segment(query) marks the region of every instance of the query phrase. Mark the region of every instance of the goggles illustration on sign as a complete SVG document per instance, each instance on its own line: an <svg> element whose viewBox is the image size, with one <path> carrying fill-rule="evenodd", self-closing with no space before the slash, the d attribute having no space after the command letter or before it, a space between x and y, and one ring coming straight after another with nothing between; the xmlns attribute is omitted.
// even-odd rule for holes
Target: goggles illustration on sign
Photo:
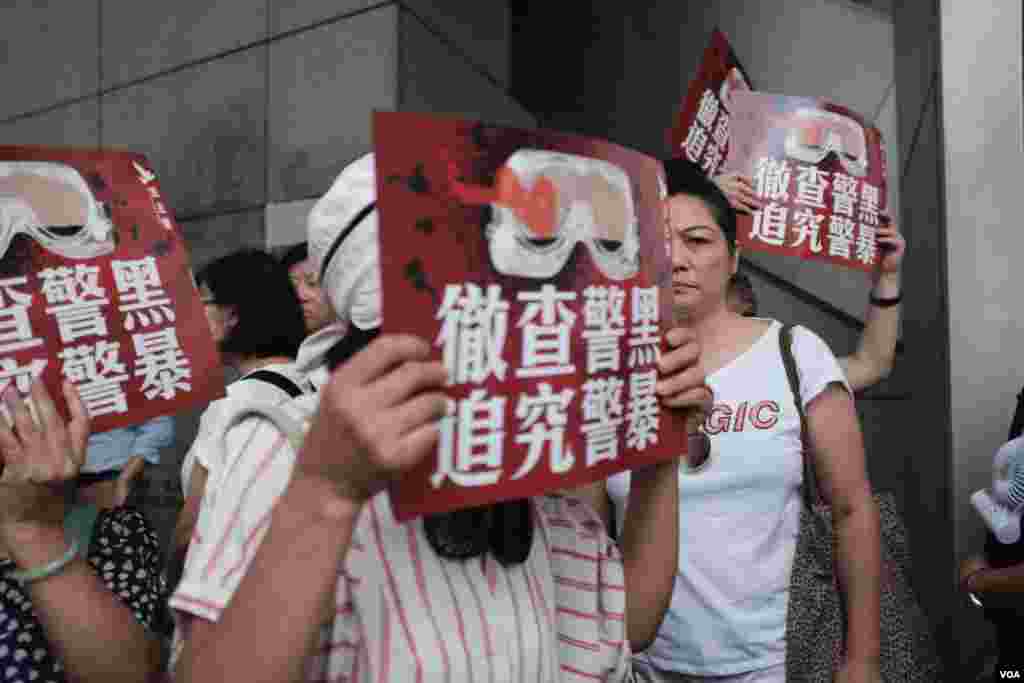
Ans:
<svg viewBox="0 0 1024 683"><path fill-rule="evenodd" d="M521 149L514 152L497 172L494 187L470 185L454 178L454 166L450 166L450 178L453 194L467 205L490 205L493 213L487 230L490 258L496 270L504 275L546 279L556 275L564 268L577 244L583 241L599 270L610 279L621 281L635 276L639 270L639 230L629 178L624 171L607 161L545 150Z"/></svg>
<svg viewBox="0 0 1024 683"><path fill-rule="evenodd" d="M866 176L868 169L867 146L863 127L852 119L834 112L810 109L801 109L794 112L789 122L785 142L785 152L788 157L807 163L816 164L824 160L829 153L834 153L845 170L855 176Z"/></svg>
<svg viewBox="0 0 1024 683"><path fill-rule="evenodd" d="M115 248L113 230L105 205L97 201L85 180L74 168L58 162L7 161L0 163L0 258L4 257L15 235L22 234L29 236L50 252L72 259L88 259L111 253Z"/></svg>

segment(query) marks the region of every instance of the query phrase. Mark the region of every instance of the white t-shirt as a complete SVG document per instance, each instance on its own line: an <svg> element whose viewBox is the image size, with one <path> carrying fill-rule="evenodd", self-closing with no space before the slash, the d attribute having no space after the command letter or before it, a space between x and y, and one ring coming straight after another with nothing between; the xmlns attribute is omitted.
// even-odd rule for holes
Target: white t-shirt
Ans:
<svg viewBox="0 0 1024 683"><path fill-rule="evenodd" d="M290 395L282 389L269 382L257 379L247 379L254 373L250 372L226 387L226 396L210 403L201 416L196 437L183 462L181 476L183 492L188 495L192 470L197 461L208 471L207 486L212 490L211 482L215 482L218 475L221 455L223 448L224 419L237 413L239 407L262 403L278 404L291 399ZM252 372L267 370L283 376L305 391L309 390L308 384L291 363L265 365Z"/></svg>
<svg viewBox="0 0 1024 683"><path fill-rule="evenodd" d="M710 460L695 472L680 470L680 553L672 600L654 644L641 656L660 669L699 675L730 675L769 667L785 661L785 626L791 568L799 525L802 466L799 418L780 355L778 322L773 320L771 326L747 351L706 379L715 396L715 405L705 424L712 446ZM793 353L799 369L801 395L805 406L834 381L850 390L841 368L826 344L811 332L798 326L793 333ZM608 479L607 487L619 521L623 518L629 483L628 472Z"/></svg>

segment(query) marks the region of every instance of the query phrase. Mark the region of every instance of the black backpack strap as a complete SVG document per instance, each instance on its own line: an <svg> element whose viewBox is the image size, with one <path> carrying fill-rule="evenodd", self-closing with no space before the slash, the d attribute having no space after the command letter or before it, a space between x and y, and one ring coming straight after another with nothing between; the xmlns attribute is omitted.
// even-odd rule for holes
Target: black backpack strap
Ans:
<svg viewBox="0 0 1024 683"><path fill-rule="evenodd" d="M265 369L261 369L253 372L242 378L242 380L259 380L273 385L285 392L292 398L296 398L304 394L303 390L294 382L280 373Z"/></svg>
<svg viewBox="0 0 1024 683"><path fill-rule="evenodd" d="M1008 440L1013 440L1024 433L1024 388L1017 396L1017 403L1009 432Z"/></svg>

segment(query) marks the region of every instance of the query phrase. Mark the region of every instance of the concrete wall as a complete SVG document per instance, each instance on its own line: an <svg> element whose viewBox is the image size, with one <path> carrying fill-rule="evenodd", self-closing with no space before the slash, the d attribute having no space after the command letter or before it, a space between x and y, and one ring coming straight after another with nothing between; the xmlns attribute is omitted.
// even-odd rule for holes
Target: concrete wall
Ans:
<svg viewBox="0 0 1024 683"><path fill-rule="evenodd" d="M840 0L721 0L713 3L675 2L647 3L631 7L609 3L591 2L590 35L578 76L563 74L563 81L581 80L582 85L567 82L564 87L579 93L575 102L568 101L544 118L548 125L600 135L657 156L667 155L665 130L669 127L715 26L725 32L758 91L819 96L847 105L878 125L886 139L892 207L899 207L899 133L897 125L892 20L887 14ZM841 272L820 263L791 258L750 254L756 263L855 317L863 318L868 279L855 271ZM561 34L572 19L564 16ZM577 21L586 27L588 16Z"/></svg>
<svg viewBox="0 0 1024 683"><path fill-rule="evenodd" d="M1019 266L1024 247L1020 218L1020 170L1024 149L1022 130L1022 9L1020 1L1004 0L976 3L965 0L941 0L942 125L945 142L945 207L950 229L947 236L950 344L950 393L953 441L952 470L956 557L980 551L984 538L983 526L969 505L969 493L991 484L991 456L1005 440L1016 396L1024 381L1020 352L1024 345L1021 299L1024 277ZM955 620L963 643L977 642L978 615L965 609Z"/></svg>
<svg viewBox="0 0 1024 683"><path fill-rule="evenodd" d="M897 375L901 374L911 398L904 421L893 433L897 453L905 454L904 492L908 521L914 534L915 566L929 612L937 624L941 645L951 669L948 681L972 680L970 666L959 667L970 658L969 645L954 628L953 620L962 601L951 587L955 563L953 554L951 496L951 437L949 411L949 322L947 314L946 242L947 226L944 202L941 79L939 60L939 16L937 0L894 3L896 80L899 98L902 198L901 214L908 242L908 256L904 269L904 307L903 338L908 350L900 360Z"/></svg>
<svg viewBox="0 0 1024 683"><path fill-rule="evenodd" d="M147 154L180 224L195 266L244 246L272 246L303 241L307 210L347 162L371 149L370 114L375 109L447 113L530 127L535 119L507 93L509 13L504 2L467 3L456 0L409 0L405 2L375 2L371 0L181 0L171 3L81 0L71 3L41 0L1 4L0 81L7 86L0 104L0 143L124 147ZM177 470L196 429L197 414L179 416L176 444L153 475L146 501L155 521L165 530L174 518L180 496Z"/></svg>

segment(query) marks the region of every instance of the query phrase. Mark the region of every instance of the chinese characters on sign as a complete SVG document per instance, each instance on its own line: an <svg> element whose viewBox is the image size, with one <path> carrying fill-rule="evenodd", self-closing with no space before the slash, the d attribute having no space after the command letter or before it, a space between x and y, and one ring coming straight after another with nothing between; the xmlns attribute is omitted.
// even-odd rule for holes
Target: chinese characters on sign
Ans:
<svg viewBox="0 0 1024 683"><path fill-rule="evenodd" d="M686 158L700 165L707 176L716 176L724 161L728 146L730 115L721 105L717 95L707 88L702 95L696 118L688 129L686 138L681 146Z"/></svg>
<svg viewBox="0 0 1024 683"><path fill-rule="evenodd" d="M617 286L587 288L584 292L585 332L573 337L577 291L558 291L553 284L543 284L538 291L519 291L517 299L527 305L512 330L521 334L520 357L512 363L517 378L537 381L525 382L517 400L510 402L503 396L492 396L481 386L490 375L503 380L509 363L504 360L510 305L503 297L500 285L489 285L485 296L478 284L447 284L443 302L437 315L442 327L435 344L440 347L451 384L473 384L468 397L452 404L441 426L442 436L436 469L430 479L435 488L450 480L465 488L498 483L503 467L504 435L508 424L515 442L524 446L527 456L510 478L519 480L544 461L552 474L564 474L572 468L577 456L565 440L569 412L575 410L584 439L586 467L618 459L621 442L638 451L658 442L659 406L654 391L659 342L657 288L631 287L631 328L627 328L623 308L626 290ZM542 378L575 374L573 341L584 344L588 379L581 387L556 390ZM619 375L624 355L629 369L625 382ZM632 329L627 346L620 341Z"/></svg>
<svg viewBox="0 0 1024 683"><path fill-rule="evenodd" d="M730 111L733 92L750 90L749 82L724 34L716 30L708 47L705 51L697 74L690 84L675 124L669 134L671 147L676 155L682 156L699 165L707 176L712 177L719 174L728 155L730 136Z"/></svg>
<svg viewBox="0 0 1024 683"><path fill-rule="evenodd" d="M29 312L34 296L26 290L27 276L0 279L0 393L5 392L12 381L20 393L26 394L33 381L40 377L47 363L45 356L44 340L34 333ZM13 353L33 350L20 364Z"/></svg>
<svg viewBox="0 0 1024 683"><path fill-rule="evenodd" d="M89 413L93 418L110 413L128 413L128 405L123 385L130 377L121 356L127 358L136 375L144 378L142 389L148 399L158 395L165 399L174 398L178 390L189 392L191 386L185 379L191 375L188 359L182 354L173 325L174 318L169 301L161 287L153 256L135 261L111 261L119 312L126 312L124 330L135 330L135 315L142 316L146 323L169 325L150 333L132 333L130 348L122 350L120 341L111 341L103 309L112 303L99 283L99 267L80 264L44 269L39 273L40 291L46 303L45 314L55 317L61 349L56 355L62 361L60 374L77 387ZM147 318L139 304L140 291L155 296L156 304L143 302L146 306L157 305L163 309L163 314ZM147 272L151 289L146 289L147 283L139 276Z"/></svg>
<svg viewBox="0 0 1024 683"><path fill-rule="evenodd" d="M392 502L399 519L579 486L614 473L680 455L685 451L685 423L662 410L655 392L662 333L671 320L671 300L661 289L669 272L659 202L663 195L662 171L658 161L607 143L548 132L499 128L423 115L380 113L375 122L385 332L413 333L430 340L448 372L448 406L436 454L392 487ZM429 192L414 192L403 179L420 173ZM428 219L435 228L428 232L415 228Z"/></svg>
<svg viewBox="0 0 1024 683"><path fill-rule="evenodd" d="M149 196L150 202L154 212L161 225L165 230L173 231L175 228L169 212L164 202L154 173L138 162L133 162L133 166L138 176L140 182L144 185Z"/></svg>
<svg viewBox="0 0 1024 683"><path fill-rule="evenodd" d="M60 381L75 384L97 432L130 424L206 402L223 394L223 384L211 369L219 365L175 225L163 201L154 175L140 156L125 153L36 148L0 147L0 192L14 200L0 204L0 358L0 393L12 385L25 394L34 380L43 378L56 400L61 401Z"/></svg>
<svg viewBox="0 0 1024 683"><path fill-rule="evenodd" d="M787 247L816 255L822 254L847 260L855 260L866 266L874 265L876 257L876 231L879 224L878 187L840 172L828 173L810 165L763 157L758 160L754 177L756 194L770 202L762 209L754 213L749 239L777 247ZM825 205L825 192L831 185L830 204Z"/></svg>
<svg viewBox="0 0 1024 683"><path fill-rule="evenodd" d="M766 204L751 216L740 215L738 241L745 248L796 255L869 271L877 261L876 233L885 213L886 173L880 133L846 109L820 101L747 92L733 94L733 140L727 168L751 176L754 191Z"/></svg>

